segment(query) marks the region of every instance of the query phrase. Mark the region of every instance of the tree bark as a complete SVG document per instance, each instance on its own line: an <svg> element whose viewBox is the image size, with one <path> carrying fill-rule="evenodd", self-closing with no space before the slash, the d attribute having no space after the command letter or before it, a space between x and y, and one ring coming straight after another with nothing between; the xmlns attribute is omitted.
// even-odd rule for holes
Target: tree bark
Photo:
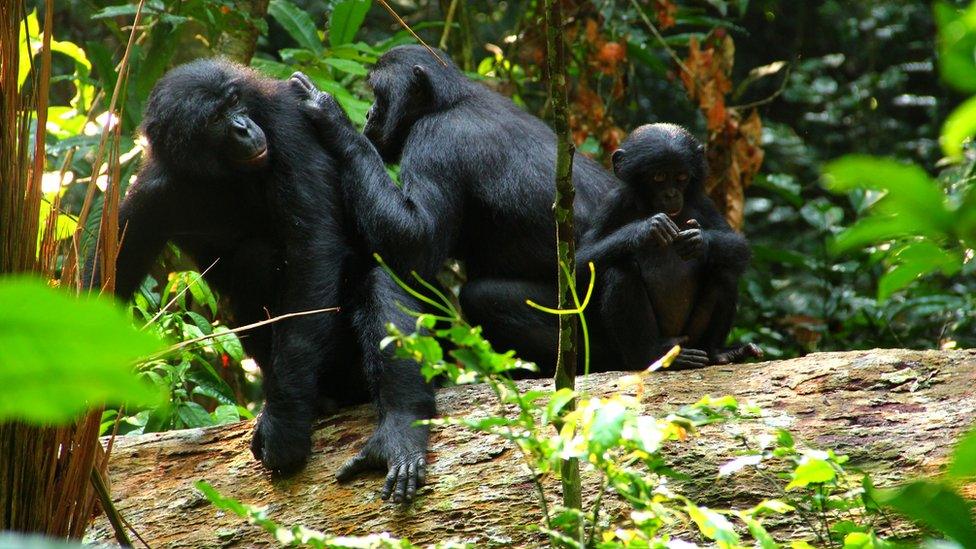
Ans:
<svg viewBox="0 0 976 549"><path fill-rule="evenodd" d="M248 65L255 52L257 39L260 32L258 28L252 21L262 20L267 14L270 0L237 0L236 5L242 16L251 20L237 28L225 30L220 36L214 49L221 54L240 63Z"/></svg>
<svg viewBox="0 0 976 549"><path fill-rule="evenodd" d="M378 499L382 473L339 485L334 478L335 469L359 449L374 426L373 412L365 406L345 410L318 423L312 459L304 471L290 479L274 480L251 456L248 447L252 421L219 427L116 438L110 462L112 493L120 512L152 547L247 546L275 545L273 538L235 517L216 511L191 485L204 478L225 494L251 504L267 505L268 516L283 525L300 524L336 535L361 535L386 531L420 544L457 538L481 546L501 545L540 546L545 540L525 529L541 520L533 485L517 451L503 440L453 427L433 430L428 485L419 492L418 501L406 510ZM944 351L875 350L812 354L800 359L652 374L640 395L648 413L660 414L698 400L702 395L730 395L763 408L763 422L708 426L697 436L668 448L669 463L692 478L680 490L703 506L742 508L777 494L769 482L745 470L730 477L717 477L716 470L742 448L735 433L757 434L782 425L806 445L850 455L849 467L868 471L878 486L889 486L913 476L937 474L955 440L976 421L976 350ZM442 415L461 416L494 414L495 403L485 386L465 386L440 390L437 403ZM612 372L579 379L578 388L596 396L620 392L617 380L624 374ZM804 539L805 528L795 515L784 515L772 529L780 539ZM88 536L95 541L112 542L111 527L99 516ZM584 500L591 500L596 491L595 478L584 473ZM543 479L553 504L560 499L558 479ZM606 517L613 517L621 502L607 497ZM523 388L547 388L551 380L524 381ZM892 525L902 535L913 533L906 524Z"/></svg>

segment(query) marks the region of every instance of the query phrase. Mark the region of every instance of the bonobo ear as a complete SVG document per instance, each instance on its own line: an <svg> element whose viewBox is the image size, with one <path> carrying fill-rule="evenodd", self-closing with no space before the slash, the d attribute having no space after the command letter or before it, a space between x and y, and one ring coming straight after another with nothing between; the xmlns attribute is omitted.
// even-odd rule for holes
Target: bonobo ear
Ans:
<svg viewBox="0 0 976 549"><path fill-rule="evenodd" d="M620 169L626 150L617 148L612 154L611 158L615 174L619 174Z"/></svg>
<svg viewBox="0 0 976 549"><path fill-rule="evenodd" d="M430 75L426 67L419 65L414 65L412 69L415 81L419 84L420 88L426 92L432 92L432 84L430 79Z"/></svg>

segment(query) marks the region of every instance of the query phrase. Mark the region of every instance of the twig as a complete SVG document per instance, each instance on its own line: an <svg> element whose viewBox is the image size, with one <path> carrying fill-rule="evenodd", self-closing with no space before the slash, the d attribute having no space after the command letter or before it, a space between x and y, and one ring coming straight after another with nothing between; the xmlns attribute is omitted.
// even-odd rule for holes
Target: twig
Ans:
<svg viewBox="0 0 976 549"><path fill-rule="evenodd" d="M164 350L149 356L144 360L151 360L158 357L164 356L170 353L199 342L216 338L231 333L238 333L256 328L290 318L330 312L336 312L340 311L340 307L325 308L284 314L265 320L242 326L231 329L225 332L210 334L183 341Z"/></svg>
<svg viewBox="0 0 976 549"><path fill-rule="evenodd" d="M216 265L220 258L217 259L201 273L189 284L176 295L163 307L142 327L144 329L153 324L158 318L164 314L167 309L189 290L191 286L199 282L210 269Z"/></svg>
<svg viewBox="0 0 976 549"><path fill-rule="evenodd" d="M779 88L769 96L763 99L740 105L731 106L730 108L742 111L762 106L771 102L783 93L788 82L791 73L792 65L787 65L785 74Z"/></svg>
<svg viewBox="0 0 976 549"><path fill-rule="evenodd" d="M439 42L439 48L442 50L446 50L450 32L458 2L458 0L451 0L448 11L445 18L444 27L441 38Z"/></svg>
<svg viewBox="0 0 976 549"><path fill-rule="evenodd" d="M416 34L413 30L396 12L385 0L379 0L380 4L393 16L402 27L406 30L422 45L445 67L449 65L438 55L438 53L428 45L423 39Z"/></svg>
<svg viewBox="0 0 976 549"><path fill-rule="evenodd" d="M105 483L97 469L93 467L91 470L91 481L103 510L114 531L115 537L121 547L132 547L132 542L125 530L121 516L111 500L111 498Z"/></svg>
<svg viewBox="0 0 976 549"><path fill-rule="evenodd" d="M631 3L638 14L664 48L683 72L694 78L694 74L688 68L678 56L676 52L667 44L664 38L654 24L652 23L636 0L631 0Z"/></svg>

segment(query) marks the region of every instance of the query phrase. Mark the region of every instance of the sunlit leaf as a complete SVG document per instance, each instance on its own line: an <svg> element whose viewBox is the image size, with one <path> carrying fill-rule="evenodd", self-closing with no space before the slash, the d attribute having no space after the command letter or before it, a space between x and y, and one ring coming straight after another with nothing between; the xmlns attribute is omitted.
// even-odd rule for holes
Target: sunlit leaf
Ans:
<svg viewBox="0 0 976 549"><path fill-rule="evenodd" d="M823 483L833 481L836 477L836 471L830 463L822 459L806 456L801 461L792 474L792 480L786 487L786 491L798 487L804 487L812 483Z"/></svg>
<svg viewBox="0 0 976 549"><path fill-rule="evenodd" d="M949 475L954 478L961 479L976 477L976 430L972 430L964 436L956 446L954 451L947 471Z"/></svg>
<svg viewBox="0 0 976 549"><path fill-rule="evenodd" d="M873 495L875 500L881 504L892 508L904 515L939 531L965 547L976 547L976 527L973 523L973 512L972 505L950 487L941 483L928 481L918 481L896 489L876 491Z"/></svg>
<svg viewBox="0 0 976 549"><path fill-rule="evenodd" d="M964 142L976 133L976 97L971 97L950 113L943 125L940 138L941 144L947 156L957 159L961 159Z"/></svg>
<svg viewBox="0 0 976 549"><path fill-rule="evenodd" d="M268 8L268 12L300 46L313 52L318 55L322 54L324 49L317 33L317 28L308 13L287 0L271 0Z"/></svg>
<svg viewBox="0 0 976 549"><path fill-rule="evenodd" d="M336 3L330 18L329 31L329 41L332 46L338 46L351 42L360 28L371 5L371 0L343 0Z"/></svg>
<svg viewBox="0 0 976 549"><path fill-rule="evenodd" d="M119 404L126 401L150 405L158 401L160 395L138 378L133 369L133 362L156 351L162 346L156 338L133 328L127 316L109 301L100 299L76 299L63 292L47 287L42 281L26 278L0 278L0 416L0 420L17 419L41 423L63 423L71 420L88 407L106 403Z"/></svg>

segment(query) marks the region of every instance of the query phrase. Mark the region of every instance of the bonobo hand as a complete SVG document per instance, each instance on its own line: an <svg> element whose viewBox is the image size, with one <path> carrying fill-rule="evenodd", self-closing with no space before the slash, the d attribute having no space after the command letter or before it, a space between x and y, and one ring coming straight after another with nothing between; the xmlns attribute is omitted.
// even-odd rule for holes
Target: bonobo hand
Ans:
<svg viewBox="0 0 976 549"><path fill-rule="evenodd" d="M387 475L380 497L397 502L407 503L413 499L418 488L424 485L426 477L426 450L429 430L427 426L412 426L413 421L421 418L412 418L390 414L384 418L361 452L343 465L337 473L338 480L344 483L363 471L387 468Z"/></svg>
<svg viewBox="0 0 976 549"><path fill-rule="evenodd" d="M679 257L686 260L694 259L701 256L705 250L705 241L699 224L696 220L692 219L687 221L688 228L678 233L674 241L675 249Z"/></svg>
<svg viewBox="0 0 976 549"><path fill-rule="evenodd" d="M316 88L309 77L301 72L294 72L288 82L302 102L302 110L320 130L326 130L325 134L334 133L334 128L348 128L356 130L348 116L332 95Z"/></svg>
<svg viewBox="0 0 976 549"><path fill-rule="evenodd" d="M275 414L273 410L266 407L259 415L251 442L251 451L255 458L260 460L264 466L273 472L286 475L296 472L304 466L311 451L311 423L306 414L303 419L299 413L287 418L281 414Z"/></svg>
<svg viewBox="0 0 976 549"><path fill-rule="evenodd" d="M653 215L650 219L646 221L643 227L642 244L649 241L654 243L659 247L664 248L670 245L679 233L678 227L670 217L663 213Z"/></svg>
<svg viewBox="0 0 976 549"><path fill-rule="evenodd" d="M660 356L666 354L670 349L676 345L681 346L679 354L667 369L691 369L703 367L709 365L710 359L708 353L702 350L686 348L684 345L689 338L686 335L681 337L671 338L664 342L661 347Z"/></svg>
<svg viewBox="0 0 976 549"><path fill-rule="evenodd" d="M754 344L750 343L726 349L719 351L713 352L710 358L711 364L725 364L740 363L751 358L761 359L765 356L761 348Z"/></svg>

